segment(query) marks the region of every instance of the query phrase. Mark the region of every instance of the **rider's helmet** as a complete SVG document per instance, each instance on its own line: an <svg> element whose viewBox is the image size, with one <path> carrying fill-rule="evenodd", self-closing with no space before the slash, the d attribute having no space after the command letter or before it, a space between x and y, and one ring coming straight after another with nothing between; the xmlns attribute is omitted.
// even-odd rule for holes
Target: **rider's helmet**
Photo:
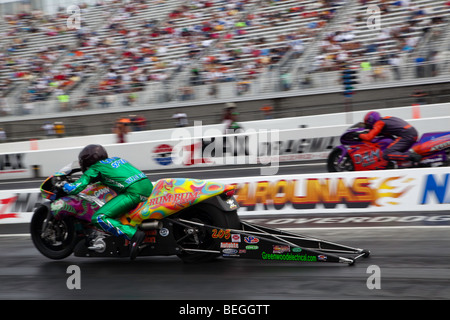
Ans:
<svg viewBox="0 0 450 320"><path fill-rule="evenodd" d="M79 163L83 172L84 172L92 165L101 160L103 160L108 158L108 156L107 152L103 146L95 144L91 144L89 145L88 145L80 152L78 157Z"/></svg>
<svg viewBox="0 0 450 320"><path fill-rule="evenodd" d="M381 119L381 114L376 111L371 111L367 113L364 118L364 123L365 123L367 127L373 127L374 124Z"/></svg>

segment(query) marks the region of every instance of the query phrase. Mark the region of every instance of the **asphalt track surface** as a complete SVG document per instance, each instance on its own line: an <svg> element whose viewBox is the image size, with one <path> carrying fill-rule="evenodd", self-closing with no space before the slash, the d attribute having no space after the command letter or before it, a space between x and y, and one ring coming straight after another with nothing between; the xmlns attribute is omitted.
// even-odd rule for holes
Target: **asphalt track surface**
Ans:
<svg viewBox="0 0 450 320"><path fill-rule="evenodd" d="M284 309L276 309L277 301L312 300L414 300L418 299L445 300L450 299L450 228L448 222L439 225L407 224L367 224L329 225L320 228L305 224L296 224L294 219L266 217L252 217L252 221L278 228L287 228L295 232L347 245L370 250L372 254L367 258L359 260L352 267L346 264L266 261L221 258L211 263L201 264L185 264L176 257L143 257L131 262L127 259L87 258L70 257L60 261L54 261L44 257L34 248L26 229L6 232L4 227L0 232L0 300L76 300L80 299L93 300L147 300L176 302L168 312L170 316L179 316L186 304L208 306L214 300L217 306L214 311L215 318L232 316L252 309L234 309L234 314L224 306L232 301L240 305L262 304L270 306L248 317L274 316ZM221 170L190 169L182 173L182 177L210 178L249 176L258 174L258 168L229 168ZM291 164L280 169L278 174L324 172L323 163L310 164ZM39 185L39 180L22 180L0 184L0 189L34 188ZM71 273L69 266L79 266L80 288L68 289ZM180 176L180 172L148 173L151 179ZM207 318L207 314L196 314L198 319ZM326 310L314 310L319 314ZM423 213L424 217L434 213ZM199 313L204 309L195 309Z"/></svg>

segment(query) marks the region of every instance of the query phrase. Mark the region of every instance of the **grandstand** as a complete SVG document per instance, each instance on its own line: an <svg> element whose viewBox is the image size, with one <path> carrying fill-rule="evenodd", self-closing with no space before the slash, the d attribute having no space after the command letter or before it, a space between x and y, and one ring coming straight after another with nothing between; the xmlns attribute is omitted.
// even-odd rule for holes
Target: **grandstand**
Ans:
<svg viewBox="0 0 450 320"><path fill-rule="evenodd" d="M70 123L67 134L76 135L108 132L115 118L123 114L140 113L152 120L152 129L173 126L171 115L180 110L186 111L190 117L212 123L220 121L223 106L230 101L237 102L243 120L260 119L259 110L263 104L274 104L276 117L340 111L345 104L341 94L340 71L344 64L358 70L359 82L353 104L356 109L370 108L382 93L386 106L397 106L414 102L410 95L413 90L429 86L433 102L449 101L446 89L450 76L450 36L449 32L450 2L441 0L324 0L320 1L306 0L133 0L125 2L107 1L89 4L80 3L81 29L67 29L67 20L70 16L65 7L51 14L34 7L27 11L4 14L0 22L0 107L2 127L7 127L9 139L23 139L32 137L45 119L50 117ZM369 24L369 17L379 13L380 27ZM103 117L87 118L98 113ZM373 5L378 11L367 11ZM29 132L22 127L26 122Z"/></svg>

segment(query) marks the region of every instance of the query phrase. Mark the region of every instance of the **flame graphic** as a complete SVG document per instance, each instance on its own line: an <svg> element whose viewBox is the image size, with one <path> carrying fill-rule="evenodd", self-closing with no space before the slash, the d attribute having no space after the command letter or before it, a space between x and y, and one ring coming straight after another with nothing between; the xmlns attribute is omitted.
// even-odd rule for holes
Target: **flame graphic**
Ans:
<svg viewBox="0 0 450 320"><path fill-rule="evenodd" d="M372 205L380 207L384 205L379 203L379 200L388 198L392 198L392 200L388 200L386 204L395 205L399 205L400 203L394 200L399 198L408 192L412 187L410 183L416 179L412 178L407 178L402 181L403 177L391 177L381 180L378 188L374 188L376 192L374 201L373 201ZM397 181L401 185L399 186L391 185ZM375 180L380 179L376 177L369 180Z"/></svg>

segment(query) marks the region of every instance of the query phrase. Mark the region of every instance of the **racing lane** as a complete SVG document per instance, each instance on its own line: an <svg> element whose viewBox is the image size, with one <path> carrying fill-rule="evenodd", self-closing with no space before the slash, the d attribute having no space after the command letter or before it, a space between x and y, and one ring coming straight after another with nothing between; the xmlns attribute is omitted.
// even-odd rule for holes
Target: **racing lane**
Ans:
<svg viewBox="0 0 450 320"><path fill-rule="evenodd" d="M208 300L215 299L224 301L261 300L270 305L271 300L324 299L450 299L450 254L448 247L450 238L448 225L425 226L416 224L397 225L388 228L383 225L338 225L352 228L339 228L335 225L320 225L326 228L295 223L287 219L283 223L273 224L273 219L265 217L259 221L272 227L297 228L296 232L370 250L372 255L366 259L358 260L354 266L343 264L220 259L214 262L200 265L187 265L175 257L154 257L140 258L132 262L127 259L94 259L70 257L61 261L53 261L41 256L33 246L28 235L2 235L0 239L0 299L139 299L162 300ZM182 175L212 179L227 176L243 176L258 175L257 169L244 168L232 170L212 170L205 177L191 169ZM278 174L292 173L324 172L323 165L317 165L283 167ZM79 266L81 289L68 289L67 282L71 274L67 269L72 265ZM27 188L36 187L36 182L22 182ZM151 178L169 177L173 174L158 176L156 172ZM368 289L375 284L380 285L379 289ZM170 312L177 313L180 309L174 308ZM372 278L379 274L379 281ZM2 188L8 188L7 184L2 184ZM256 222L258 217L251 217ZM178 172L172 176L180 176Z"/></svg>
<svg viewBox="0 0 450 320"><path fill-rule="evenodd" d="M353 299L448 299L450 295L450 257L448 251L449 229L430 229L400 229L346 230L308 230L307 234L335 241L371 249L371 256L351 266L345 264L307 263L221 259L211 263L196 265L185 264L175 257L156 257L138 258L133 262L126 259L95 259L71 257L61 261L52 261L40 255L33 247L29 237L5 237L0 240L0 299L95 299L208 300L212 299L227 300ZM66 271L71 264L80 267L80 289L69 290L66 283L71 274ZM371 264L378 266L380 271L380 289L368 289L367 282L372 274Z"/></svg>

